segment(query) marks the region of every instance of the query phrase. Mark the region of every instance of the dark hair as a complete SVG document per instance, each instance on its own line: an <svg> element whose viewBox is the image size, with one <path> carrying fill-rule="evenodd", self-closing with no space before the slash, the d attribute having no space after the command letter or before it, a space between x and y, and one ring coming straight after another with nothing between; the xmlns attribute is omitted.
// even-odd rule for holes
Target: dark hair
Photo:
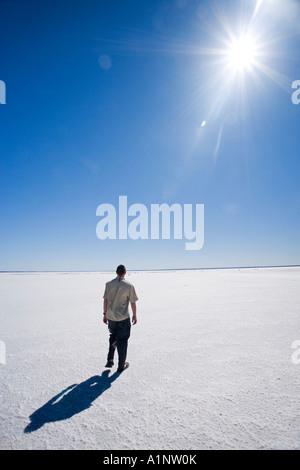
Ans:
<svg viewBox="0 0 300 470"><path fill-rule="evenodd" d="M119 265L117 268L116 273L119 275L123 275L126 271L126 269L124 265Z"/></svg>

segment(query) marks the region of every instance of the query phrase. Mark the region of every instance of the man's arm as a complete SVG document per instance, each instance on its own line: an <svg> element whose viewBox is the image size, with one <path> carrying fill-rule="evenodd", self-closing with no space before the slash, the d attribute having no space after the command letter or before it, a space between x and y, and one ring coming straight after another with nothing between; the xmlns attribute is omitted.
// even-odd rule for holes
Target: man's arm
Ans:
<svg viewBox="0 0 300 470"><path fill-rule="evenodd" d="M103 321L106 325L108 321L108 320L106 315L108 306L108 300L106 299L104 299L103 306Z"/></svg>
<svg viewBox="0 0 300 470"><path fill-rule="evenodd" d="M132 323L135 325L137 322L136 309L137 311L136 307L136 303L135 302L131 302L132 313L133 313L132 319Z"/></svg>

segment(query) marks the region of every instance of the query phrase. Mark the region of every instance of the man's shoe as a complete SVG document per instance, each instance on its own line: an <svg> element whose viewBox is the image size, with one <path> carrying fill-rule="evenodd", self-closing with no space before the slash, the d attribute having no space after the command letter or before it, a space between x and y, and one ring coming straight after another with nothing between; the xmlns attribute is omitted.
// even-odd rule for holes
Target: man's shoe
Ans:
<svg viewBox="0 0 300 470"><path fill-rule="evenodd" d="M127 362L126 361L123 368L119 368L118 367L117 372L121 373L122 372L129 367L129 363Z"/></svg>
<svg viewBox="0 0 300 470"><path fill-rule="evenodd" d="M108 360L106 365L105 366L105 367L110 368L114 365L114 361L110 360Z"/></svg>

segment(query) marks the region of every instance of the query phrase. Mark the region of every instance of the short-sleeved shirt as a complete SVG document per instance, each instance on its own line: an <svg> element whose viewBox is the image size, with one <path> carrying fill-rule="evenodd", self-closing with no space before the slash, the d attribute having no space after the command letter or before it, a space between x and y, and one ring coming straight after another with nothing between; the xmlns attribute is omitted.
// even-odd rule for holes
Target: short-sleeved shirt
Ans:
<svg viewBox="0 0 300 470"><path fill-rule="evenodd" d="M119 277L118 277L107 283L106 282L105 290L103 298L108 300L107 316L108 320L121 321L129 318L129 311L128 309L129 303L137 302L138 298L136 294L134 286L129 282L123 278L119 281Z"/></svg>

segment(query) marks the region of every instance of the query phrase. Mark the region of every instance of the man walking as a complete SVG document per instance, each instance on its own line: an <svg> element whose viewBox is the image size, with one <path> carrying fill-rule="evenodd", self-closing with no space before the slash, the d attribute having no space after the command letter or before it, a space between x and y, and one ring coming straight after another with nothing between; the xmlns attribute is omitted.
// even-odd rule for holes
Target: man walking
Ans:
<svg viewBox="0 0 300 470"><path fill-rule="evenodd" d="M106 283L104 295L103 312L103 322L108 325L110 335L109 340L109 348L106 367L112 367L114 364L114 355L116 347L118 352L118 367L117 371L121 372L130 366L126 361L128 342L130 335L131 325L128 307L130 302L133 314L132 319L134 326L137 322L136 305L137 297L134 286L124 278L126 274L126 269L124 265L119 265L116 271L117 277L110 282Z"/></svg>

